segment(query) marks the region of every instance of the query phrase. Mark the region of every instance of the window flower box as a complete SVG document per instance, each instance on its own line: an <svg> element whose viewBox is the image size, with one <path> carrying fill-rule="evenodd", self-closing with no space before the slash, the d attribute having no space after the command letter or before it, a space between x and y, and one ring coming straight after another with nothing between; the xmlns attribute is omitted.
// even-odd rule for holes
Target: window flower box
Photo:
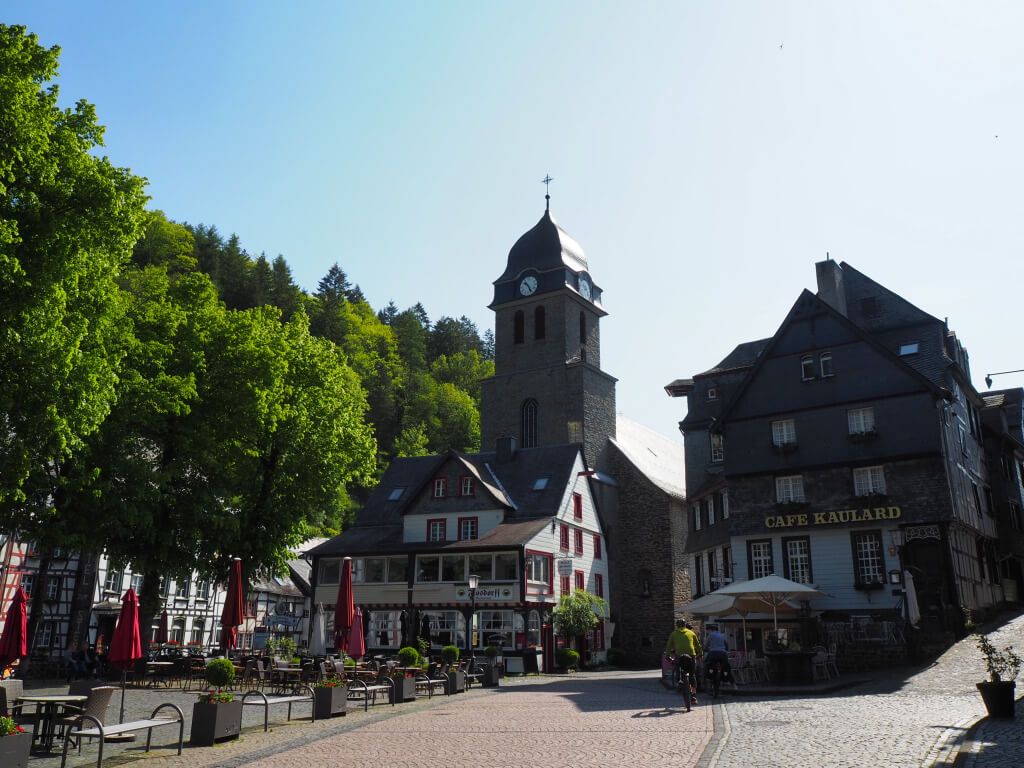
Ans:
<svg viewBox="0 0 1024 768"><path fill-rule="evenodd" d="M858 443L869 442L878 438L879 436L877 429L874 428L860 432L854 432L848 433L848 438L851 442Z"/></svg>
<svg viewBox="0 0 1024 768"><path fill-rule="evenodd" d="M878 580L873 580L871 581L859 581L854 583L854 588L860 591L867 591L865 592L880 590L885 586L885 582Z"/></svg>

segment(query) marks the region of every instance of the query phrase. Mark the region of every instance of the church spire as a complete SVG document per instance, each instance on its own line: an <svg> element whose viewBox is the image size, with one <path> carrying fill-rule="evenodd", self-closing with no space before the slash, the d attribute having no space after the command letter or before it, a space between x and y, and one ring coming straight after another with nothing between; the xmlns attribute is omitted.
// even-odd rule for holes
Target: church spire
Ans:
<svg viewBox="0 0 1024 768"><path fill-rule="evenodd" d="M546 195L545 193L546 206L545 210L549 212L550 191L549 187L550 183L554 179L547 173L545 177L542 181L546 187Z"/></svg>

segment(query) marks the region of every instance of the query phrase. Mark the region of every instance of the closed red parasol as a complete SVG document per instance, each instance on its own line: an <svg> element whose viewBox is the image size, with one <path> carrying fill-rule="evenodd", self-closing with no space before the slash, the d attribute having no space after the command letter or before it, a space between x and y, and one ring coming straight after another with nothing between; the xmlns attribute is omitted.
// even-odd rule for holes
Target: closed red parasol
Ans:
<svg viewBox="0 0 1024 768"><path fill-rule="evenodd" d="M135 668L136 662L143 658L138 621L138 604L136 594L133 589L129 589L122 598L122 606L112 638L108 655L108 662L116 668L122 671L122 691L120 715L119 722L123 722L124 712L124 700L125 678L127 671Z"/></svg>
<svg viewBox="0 0 1024 768"><path fill-rule="evenodd" d="M19 587L8 610L4 631L0 639L0 671L27 655L27 626L26 597L23 590Z"/></svg>
<svg viewBox="0 0 1024 768"><path fill-rule="evenodd" d="M354 601L352 591L352 565L350 557L344 557L334 616L334 649L344 651L348 650L349 637L353 623L354 615Z"/></svg>
<svg viewBox="0 0 1024 768"><path fill-rule="evenodd" d="M243 619L242 574L241 560L236 558L233 562L224 606L220 622L222 626L220 642L220 647L226 650L235 647L237 636L237 626L241 624Z"/></svg>
<svg viewBox="0 0 1024 768"><path fill-rule="evenodd" d="M154 642L161 644L166 644L169 639L169 618L167 612L163 611L160 617L158 626L154 638Z"/></svg>
<svg viewBox="0 0 1024 768"><path fill-rule="evenodd" d="M365 640L364 636L362 610L357 608L354 613L353 622L350 630L347 649L348 655L356 659L360 659L365 653Z"/></svg>

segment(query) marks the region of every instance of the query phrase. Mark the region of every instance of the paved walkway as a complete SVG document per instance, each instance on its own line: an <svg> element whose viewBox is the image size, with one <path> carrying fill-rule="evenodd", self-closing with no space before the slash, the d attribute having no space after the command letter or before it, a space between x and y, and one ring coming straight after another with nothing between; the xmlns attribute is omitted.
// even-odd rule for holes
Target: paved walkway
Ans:
<svg viewBox="0 0 1024 768"><path fill-rule="evenodd" d="M252 707L244 714L242 738L211 748L186 747L181 758L170 748L171 729L154 731L155 750L145 759L145 768L329 767L390 766L597 766L731 768L1018 768L1024 764L1021 720L989 721L974 684L985 677L984 662L969 638L924 669L888 670L879 677L842 680L852 687L746 691L744 696L728 692L714 705L705 698L690 714L682 710L679 695L663 688L655 671L612 671L574 675L507 678L499 689L475 689L469 693L350 712L346 717L310 724L305 706L296 706L298 719L286 724L284 708L271 709L271 732L262 731L262 714ZM126 718L145 717L161 701L176 701L190 720L193 695L177 691L128 689ZM990 634L996 645L1024 648L1024 615ZM144 739L137 744L109 745L107 765L138 764ZM96 747L88 747L68 765L95 765ZM60 756L32 759L30 768L56 768ZM110 714L117 714L116 696Z"/></svg>

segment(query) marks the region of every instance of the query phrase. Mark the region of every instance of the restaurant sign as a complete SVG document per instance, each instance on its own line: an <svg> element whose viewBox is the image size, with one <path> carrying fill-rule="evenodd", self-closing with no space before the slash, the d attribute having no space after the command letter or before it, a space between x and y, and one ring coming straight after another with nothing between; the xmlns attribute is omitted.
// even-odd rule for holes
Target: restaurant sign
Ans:
<svg viewBox="0 0 1024 768"><path fill-rule="evenodd" d="M901 508L897 506L851 509L825 512L797 513L781 515L770 515L765 518L765 526L770 529L796 527L812 525L827 525L889 520L896 520L901 518L902 512Z"/></svg>
<svg viewBox="0 0 1024 768"><path fill-rule="evenodd" d="M484 602L507 601L513 600L514 591L511 587L505 586L491 586L485 587L481 586L476 589L475 594L475 600L479 602ZM469 591L467 587L463 586L458 586L455 591L457 600L469 601Z"/></svg>

